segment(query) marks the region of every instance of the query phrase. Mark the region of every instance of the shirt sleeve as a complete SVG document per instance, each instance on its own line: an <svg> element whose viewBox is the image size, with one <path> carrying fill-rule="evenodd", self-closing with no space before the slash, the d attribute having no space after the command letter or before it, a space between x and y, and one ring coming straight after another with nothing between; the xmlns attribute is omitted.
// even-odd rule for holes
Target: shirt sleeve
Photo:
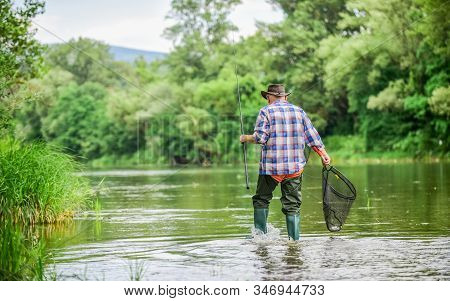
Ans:
<svg viewBox="0 0 450 301"><path fill-rule="evenodd" d="M262 109L261 109L257 118L253 136L257 144L265 144L268 140L270 136L270 124L268 116L266 112Z"/></svg>
<svg viewBox="0 0 450 301"><path fill-rule="evenodd" d="M304 131L305 141L308 146L312 148L320 148L318 149L325 148L325 147L317 130L315 129L306 113L302 109L302 120Z"/></svg>

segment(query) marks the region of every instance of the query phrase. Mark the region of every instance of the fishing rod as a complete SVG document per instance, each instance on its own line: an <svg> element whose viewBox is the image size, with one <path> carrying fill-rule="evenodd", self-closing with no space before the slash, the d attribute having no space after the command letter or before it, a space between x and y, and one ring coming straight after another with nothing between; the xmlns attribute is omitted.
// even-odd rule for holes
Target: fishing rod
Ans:
<svg viewBox="0 0 450 301"><path fill-rule="evenodd" d="M241 136L242 135L244 135L243 119L241 105L240 89L238 73L236 59L237 57L235 44L234 39L234 35L233 37L233 41L235 68L235 73L237 89L237 95L239 107ZM246 184L246 188L250 190L249 183L248 169L247 158L247 152L246 143L242 142L244 162L244 167Z"/></svg>

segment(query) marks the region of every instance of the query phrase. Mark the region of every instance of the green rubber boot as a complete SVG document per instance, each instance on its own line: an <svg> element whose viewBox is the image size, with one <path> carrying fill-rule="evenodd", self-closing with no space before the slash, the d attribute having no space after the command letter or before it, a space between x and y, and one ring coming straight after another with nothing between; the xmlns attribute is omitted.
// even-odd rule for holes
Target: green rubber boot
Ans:
<svg viewBox="0 0 450 301"><path fill-rule="evenodd" d="M288 231L289 240L299 240L299 233L300 219L300 215L286 215L287 233Z"/></svg>
<svg viewBox="0 0 450 301"><path fill-rule="evenodd" d="M255 228L260 230L264 233L267 233L267 225L268 211L270 211L266 208L254 208L254 224Z"/></svg>

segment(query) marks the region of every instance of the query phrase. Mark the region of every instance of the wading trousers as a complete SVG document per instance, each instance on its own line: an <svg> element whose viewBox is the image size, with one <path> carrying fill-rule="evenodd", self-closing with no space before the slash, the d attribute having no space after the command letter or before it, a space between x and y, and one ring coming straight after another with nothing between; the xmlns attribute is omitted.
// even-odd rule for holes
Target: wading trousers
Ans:
<svg viewBox="0 0 450 301"><path fill-rule="evenodd" d="M301 190L302 176L297 177L285 179L281 182L281 189L282 195L280 199L282 204L282 212L286 215L298 215L300 211L301 201ZM252 198L253 202L253 206L255 209L262 208L268 208L271 201L273 197L273 192L278 185L278 182L269 175L259 175L257 185L256 194Z"/></svg>

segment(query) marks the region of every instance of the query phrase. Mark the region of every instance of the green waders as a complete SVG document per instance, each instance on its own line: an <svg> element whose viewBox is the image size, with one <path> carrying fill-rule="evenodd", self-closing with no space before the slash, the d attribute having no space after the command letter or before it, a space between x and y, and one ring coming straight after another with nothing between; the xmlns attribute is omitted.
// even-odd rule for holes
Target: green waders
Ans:
<svg viewBox="0 0 450 301"><path fill-rule="evenodd" d="M268 209L264 208L254 208L254 225L256 229L258 229L264 233L267 233L267 223L268 213Z"/></svg>
<svg viewBox="0 0 450 301"><path fill-rule="evenodd" d="M286 221L289 238L293 240L299 240L300 224L301 189L302 176L294 178L284 179L281 183L281 189L282 195L280 199L282 203L282 211L286 216ZM267 222L268 210L270 202L273 197L273 192L278 185L278 182L269 175L259 175L256 192L252 199L253 200L254 214L254 220L255 228L260 229L263 233L267 233Z"/></svg>

